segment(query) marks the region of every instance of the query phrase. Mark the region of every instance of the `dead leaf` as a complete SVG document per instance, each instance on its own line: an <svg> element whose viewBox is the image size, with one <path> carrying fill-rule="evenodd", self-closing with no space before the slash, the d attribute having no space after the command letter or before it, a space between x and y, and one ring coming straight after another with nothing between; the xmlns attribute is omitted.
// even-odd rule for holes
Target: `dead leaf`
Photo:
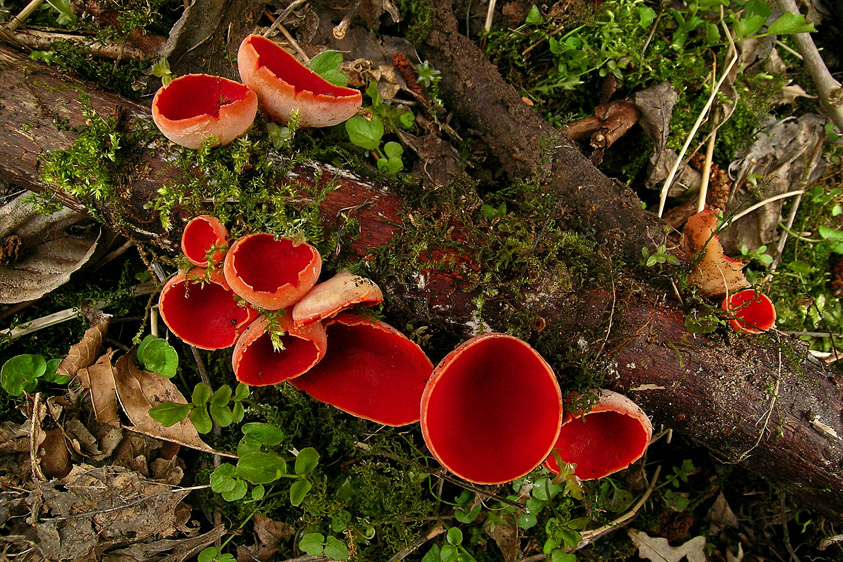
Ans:
<svg viewBox="0 0 843 562"><path fill-rule="evenodd" d="M94 255L101 230L83 215L66 208L46 216L39 213L34 206L26 201L30 194L24 193L0 208L0 240L15 235L20 243L13 260L6 264L0 264L0 303L11 304L37 299L65 283L73 272L81 268Z"/></svg>
<svg viewBox="0 0 843 562"><path fill-rule="evenodd" d="M69 351L67 356L62 360L57 369L57 374L71 378L75 377L78 371L83 368L91 366L100 355L102 351L102 341L108 327L110 317L104 316L101 321L87 329L80 342L72 346Z"/></svg>
<svg viewBox="0 0 843 562"><path fill-rule="evenodd" d="M650 537L645 532L629 529L628 534L633 543L639 548L638 553L639 557L655 562L678 562L684 558L689 562L708 562L704 550L706 541L704 536L698 536L677 547L671 547L666 539L659 537Z"/></svg>
<svg viewBox="0 0 843 562"><path fill-rule="evenodd" d="M276 521L257 512L253 518L254 530L261 544L273 548L277 547L281 541L295 535L297 530L285 523Z"/></svg>
<svg viewBox="0 0 843 562"><path fill-rule="evenodd" d="M118 428L120 424L118 409L118 405L113 368L111 361L114 351L110 350L102 356L93 365L79 370L78 373L82 386L90 390L91 398L95 416L98 421Z"/></svg>
<svg viewBox="0 0 843 562"><path fill-rule="evenodd" d="M712 297L734 292L750 286L742 271L744 263L729 258L723 253L723 249L716 233L717 219L715 215L708 211L702 211L688 218L682 237L682 247L689 259L702 253L702 257L693 270L689 272L687 280L689 284L697 286L703 296Z"/></svg>
<svg viewBox="0 0 843 562"><path fill-rule="evenodd" d="M206 533L195 537L180 539L164 539L152 542L138 543L129 547L112 550L103 555L102 562L123 562L128 559L149 562L182 562L187 559L195 556L205 548L212 545L226 533L225 527L221 525Z"/></svg>
<svg viewBox="0 0 843 562"><path fill-rule="evenodd" d="M514 515L504 516L505 522L501 524L497 524L493 526L484 527L486 532L495 542L501 551L505 562L514 562L518 556L520 545L516 520Z"/></svg>
<svg viewBox="0 0 843 562"><path fill-rule="evenodd" d="M0 426L0 454L15 453L21 453L29 451L29 441L30 427L29 422L22 425L16 424L10 421L5 421Z"/></svg>
<svg viewBox="0 0 843 562"><path fill-rule="evenodd" d="M710 530L711 534L715 534L726 527L730 527L735 529L739 528L738 518L731 509L722 491L721 490L707 515L707 519L711 522Z"/></svg>
<svg viewBox="0 0 843 562"><path fill-rule="evenodd" d="M118 359L112 371L119 401L125 413L133 425L129 429L156 438L214 454L220 454L231 457L236 456L218 452L203 442L192 423L187 418L169 427L164 426L149 416L149 410L154 406L167 401L186 405L187 401L171 381L159 375L139 369L135 364L136 348Z"/></svg>
<svg viewBox="0 0 843 562"><path fill-rule="evenodd" d="M45 432L45 438L38 450L39 462L42 470L45 477L50 479L55 478L61 478L67 475L71 469L70 456L62 430L58 427L54 427Z"/></svg>

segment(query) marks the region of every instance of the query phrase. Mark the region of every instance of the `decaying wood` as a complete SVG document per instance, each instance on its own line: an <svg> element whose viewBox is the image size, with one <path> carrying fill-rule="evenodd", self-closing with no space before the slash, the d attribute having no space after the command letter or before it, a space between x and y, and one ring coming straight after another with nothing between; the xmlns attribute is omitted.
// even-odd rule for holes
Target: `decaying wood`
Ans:
<svg viewBox="0 0 843 562"><path fill-rule="evenodd" d="M564 335L562 345L595 353L605 369L607 386L626 393L642 405L657 423L672 427L709 448L727 462L740 463L766 477L773 484L793 492L808 505L832 516L843 516L843 436L841 378L811 360L800 343L773 336L758 339L721 333L694 336L685 330L683 313L657 290L641 291L637 282L613 291L580 287L550 293L539 287L524 287L524 306L544 320L535 330L553 330ZM68 122L72 128L83 126L78 96L84 90L98 113L109 116L122 106L127 127L135 120L148 120L146 108L59 75L4 47L0 47L0 68L5 78L0 94L5 124L0 131L0 178L39 192L52 189L40 178L39 163L45 153L70 147L76 133L55 123ZM641 216L636 198L625 188L617 187L563 141L560 159L568 163L567 178L556 178L561 168L553 164L549 186L559 192L561 204L587 222L595 218L586 201L605 210L614 203L613 217L590 225L601 238L615 240L615 247L640 249L643 233L623 230L628 224L662 228L658 219ZM295 169L298 181L336 181L339 186L321 206L328 228L333 226L339 211L353 209L361 225L361 232L351 248L360 257L388 243L399 253L402 218L408 211L397 194L321 164L306 164ZM167 143L159 140L147 146L136 167L126 172L123 200L97 204L100 216L119 216L129 235L175 253L179 231L163 232L155 215L144 206L171 171L167 162L173 158ZM476 330L474 296L461 287L459 278L441 276L431 267L422 280L378 280L391 295L390 306L413 312L423 309L430 318L449 325L455 340ZM491 328L504 331L510 307L502 305L487 317ZM58 194L62 201L79 210L86 206L66 194ZM523 160L522 169L535 168L537 163ZM588 192L588 199L577 198L579 192ZM523 111L500 105L502 111ZM437 63L445 75L448 67Z"/></svg>

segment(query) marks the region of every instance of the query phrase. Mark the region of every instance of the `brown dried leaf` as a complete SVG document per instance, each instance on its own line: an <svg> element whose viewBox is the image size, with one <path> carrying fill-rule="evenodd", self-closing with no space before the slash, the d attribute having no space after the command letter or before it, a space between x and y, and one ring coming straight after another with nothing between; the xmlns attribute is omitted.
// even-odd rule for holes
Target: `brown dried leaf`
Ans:
<svg viewBox="0 0 843 562"><path fill-rule="evenodd" d="M703 211L689 217L684 230L682 240L683 249L689 258L703 252L702 258L694 269L688 274L688 283L698 286L701 294L707 297L715 297L751 286L742 272L743 263L729 258L723 254L723 250L716 233L717 217L709 211Z"/></svg>
<svg viewBox="0 0 843 562"><path fill-rule="evenodd" d="M111 361L114 351L109 350L106 354L102 355L92 366L80 369L78 373L82 386L90 390L93 408L97 421L116 427L120 426L118 411L115 383Z"/></svg>
<svg viewBox="0 0 843 562"><path fill-rule="evenodd" d="M102 351L102 341L108 327L110 317L106 317L88 329L80 342L72 346L67 356L62 360L57 369L57 374L71 378L76 376L77 372L81 369L91 366L100 355Z"/></svg>
<svg viewBox="0 0 843 562"><path fill-rule="evenodd" d="M136 348L118 359L113 370L113 374L118 396L123 409L133 426L128 429L156 438L211 453L232 456L216 451L201 440L197 431L189 419L185 419L169 427L165 427L149 415L149 410L153 407L167 401L186 405L187 401L171 381L160 375L142 370L135 366Z"/></svg>
<svg viewBox="0 0 843 562"><path fill-rule="evenodd" d="M270 547L277 547L281 541L296 534L296 529L285 523L276 521L257 512L253 518L254 530L261 544Z"/></svg>
<svg viewBox="0 0 843 562"><path fill-rule="evenodd" d="M739 522L737 517L730 507L722 491L718 495L714 503L709 510L707 517L711 524L710 533L715 534L726 527L739 528Z"/></svg>
<svg viewBox="0 0 843 562"><path fill-rule="evenodd" d="M520 541L518 537L518 529L514 515L505 516L505 523L485 527L486 533L491 536L501 551L505 562L513 562L517 559L520 546Z"/></svg>
<svg viewBox="0 0 843 562"><path fill-rule="evenodd" d="M221 525L206 533L195 537L176 540L172 539L164 539L152 542L140 543L124 548L112 550L103 555L103 562L124 562L128 559L155 562L181 562L196 555L205 548L211 545L226 533L225 527Z"/></svg>
<svg viewBox="0 0 843 562"><path fill-rule="evenodd" d="M684 558L689 562L707 562L705 551L706 540L704 536L697 536L677 547L671 547L666 539L659 537L651 537L644 532L630 529L627 534L639 550L638 557L656 562L678 562Z"/></svg>

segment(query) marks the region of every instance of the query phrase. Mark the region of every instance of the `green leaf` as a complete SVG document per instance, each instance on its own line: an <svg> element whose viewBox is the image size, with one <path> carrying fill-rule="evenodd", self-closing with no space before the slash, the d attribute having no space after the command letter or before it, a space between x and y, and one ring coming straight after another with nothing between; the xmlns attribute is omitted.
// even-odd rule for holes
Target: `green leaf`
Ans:
<svg viewBox="0 0 843 562"><path fill-rule="evenodd" d="M550 560L552 562L576 562L576 555L572 553L568 553L562 550L556 550L551 553Z"/></svg>
<svg viewBox="0 0 843 562"><path fill-rule="evenodd" d="M143 341L147 343L143 348L143 353L138 355L146 370L157 373L166 378L170 378L174 376L177 370L179 358L177 352L169 343L157 337L147 341L149 337Z"/></svg>
<svg viewBox="0 0 843 562"><path fill-rule="evenodd" d="M736 33L737 37L747 37L759 31L766 22L766 16L756 15L748 15L734 23L734 29Z"/></svg>
<svg viewBox="0 0 843 562"><path fill-rule="evenodd" d="M207 403L211 396L211 389L205 384L200 382L195 385L192 395L191 401L194 406L199 407L203 406Z"/></svg>
<svg viewBox="0 0 843 562"><path fill-rule="evenodd" d="M799 33L812 33L817 31L811 24L807 23L803 15L790 12L785 12L769 26L767 32L772 35L785 35Z"/></svg>
<svg viewBox="0 0 843 562"><path fill-rule="evenodd" d="M466 524L470 524L476 519L479 514L481 510L481 504L477 504L474 508L468 511L461 507L454 510L455 518L460 522Z"/></svg>
<svg viewBox="0 0 843 562"><path fill-rule="evenodd" d="M274 481L286 473L286 463L283 458L275 454L260 452L253 452L245 455L241 456L237 464L237 472L240 477L254 484L266 484Z"/></svg>
<svg viewBox="0 0 843 562"><path fill-rule="evenodd" d="M312 487L312 483L305 478L294 482L289 491L290 501L293 506L299 506Z"/></svg>
<svg viewBox="0 0 843 562"><path fill-rule="evenodd" d="M229 463L225 463L217 467L211 475L210 478L210 485L212 490L217 493L222 493L231 491L234 488L236 480L236 467Z"/></svg>
<svg viewBox="0 0 843 562"><path fill-rule="evenodd" d="M540 9L535 5L533 5L528 12L527 17L526 15L525 23L529 25L538 25L543 22L543 18Z"/></svg>
<svg viewBox="0 0 843 562"><path fill-rule="evenodd" d="M197 558L197 562L214 562L220 552L216 547L211 546L204 549L200 552Z"/></svg>
<svg viewBox="0 0 843 562"><path fill-rule="evenodd" d="M150 342L159 339L155 336L150 334L145 336L141 342L138 346L136 354L139 360L142 356L147 346Z"/></svg>
<svg viewBox="0 0 843 562"><path fill-rule="evenodd" d="M325 542L324 536L320 533L304 533L299 542L299 548L306 554L312 556L318 556L323 553Z"/></svg>
<svg viewBox="0 0 843 562"><path fill-rule="evenodd" d="M237 449L237 454L242 457L244 455L253 452L259 452L261 449L261 445L260 441L249 435L244 435L238 444Z"/></svg>
<svg viewBox="0 0 843 562"><path fill-rule="evenodd" d="M0 370L0 384L10 395L17 396L21 396L25 393L33 392L37 386L37 378L43 376L47 369L47 363L43 356L35 354L23 354L11 358L5 362Z"/></svg>
<svg viewBox="0 0 843 562"><path fill-rule="evenodd" d="M830 250L835 253L843 254L843 231L833 229L823 225L818 226L818 232L821 238L830 244Z"/></svg>
<svg viewBox="0 0 843 562"><path fill-rule="evenodd" d="M526 530L531 528L537 524L537 518L534 514L530 513L523 513L518 516L517 523L520 528Z"/></svg>
<svg viewBox="0 0 843 562"><path fill-rule="evenodd" d="M312 447L306 447L300 451L296 458L294 470L297 475L306 475L311 473L317 466L320 456L318 452Z"/></svg>
<svg viewBox="0 0 843 562"><path fill-rule="evenodd" d="M283 442L284 438L284 433L278 428L270 424L257 422L250 422L242 426L241 430L243 434L257 441L261 444L267 446L276 446Z"/></svg>
<svg viewBox="0 0 843 562"><path fill-rule="evenodd" d="M456 562L458 553L458 549L455 546L448 544L441 546L440 556L442 562Z"/></svg>
<svg viewBox="0 0 843 562"><path fill-rule="evenodd" d="M398 158L402 155L404 151L403 146L399 143L392 141L385 143L383 150L386 155L391 159L394 158Z"/></svg>
<svg viewBox="0 0 843 562"><path fill-rule="evenodd" d="M692 334L702 334L714 332L719 327L720 323L717 317L713 315L698 316L696 310L693 310L685 319L685 327L688 332Z"/></svg>
<svg viewBox="0 0 843 562"><path fill-rule="evenodd" d="M639 8L639 20L638 25L643 29L648 29L652 24L655 20L657 16L656 12L651 7L647 6L643 6Z"/></svg>
<svg viewBox="0 0 843 562"><path fill-rule="evenodd" d="M423 557L421 562L441 562L441 555L439 546L437 544L433 544L431 547Z"/></svg>
<svg viewBox="0 0 843 562"><path fill-rule="evenodd" d="M265 496L266 490L264 486L261 484L256 486L252 490L251 495L252 499L256 501L261 499Z"/></svg>
<svg viewBox="0 0 843 562"><path fill-rule="evenodd" d="M234 479L234 485L232 489L226 492L223 492L222 495L223 499L229 502L237 501L243 498L246 494L248 490L248 485L244 480L238 479Z"/></svg>
<svg viewBox="0 0 843 562"><path fill-rule="evenodd" d="M174 425L187 417L191 409L191 405L187 404L179 404L172 402L164 402L149 409L149 415L154 419L166 427Z"/></svg>
<svg viewBox="0 0 843 562"><path fill-rule="evenodd" d="M379 145L384 132L383 124L380 118L374 117L370 121L359 115L355 115L345 122L345 127L350 139L352 143L366 150L375 150Z"/></svg>
<svg viewBox="0 0 843 562"><path fill-rule="evenodd" d="M238 423L242 421L244 417L245 413L245 409L242 402L234 402L232 408L233 423Z"/></svg>
<svg viewBox="0 0 843 562"><path fill-rule="evenodd" d="M204 405L199 407L195 407L189 411L189 418L198 433L203 434L209 433L212 429L212 421L208 413L207 406Z"/></svg>
<svg viewBox="0 0 843 562"><path fill-rule="evenodd" d="M249 397L250 391L249 386L243 383L238 383L233 396L233 400L237 401L241 401Z"/></svg>
<svg viewBox="0 0 843 562"><path fill-rule="evenodd" d="M462 531L456 527L452 527L448 529L446 537L449 544L456 546L458 546L462 543L463 537Z"/></svg>
<svg viewBox="0 0 843 562"><path fill-rule="evenodd" d="M812 265L808 262L801 260L794 260L786 264L789 269L800 274L807 275L811 274L813 269Z"/></svg>
<svg viewBox="0 0 843 562"><path fill-rule="evenodd" d="M326 557L332 560L343 561L349 559L349 552L347 546L340 540L332 536L328 536L325 543L324 552L323 552Z"/></svg>
<svg viewBox="0 0 843 562"><path fill-rule="evenodd" d="M229 385L225 384L218 388L213 394L210 401L212 405L223 406L227 405L232 396L232 390Z"/></svg>
<svg viewBox="0 0 843 562"><path fill-rule="evenodd" d="M232 409L227 405L221 406L211 402L210 409L210 415L216 423L222 427L227 427L233 423L234 419L234 415Z"/></svg>
<svg viewBox="0 0 843 562"><path fill-rule="evenodd" d="M60 358L55 358L46 362L46 369L42 379L55 384L63 385L69 383L72 378L62 375L57 375L57 369L63 359Z"/></svg>
<svg viewBox="0 0 843 562"><path fill-rule="evenodd" d="M415 117L413 113L409 111L406 111L399 116L399 122L403 128L407 129L411 129L415 121Z"/></svg>
<svg viewBox="0 0 843 562"><path fill-rule="evenodd" d="M326 50L313 57L308 65L311 70L324 77L324 73L331 70L336 70L341 67L343 60L343 55L341 52L333 50Z"/></svg>

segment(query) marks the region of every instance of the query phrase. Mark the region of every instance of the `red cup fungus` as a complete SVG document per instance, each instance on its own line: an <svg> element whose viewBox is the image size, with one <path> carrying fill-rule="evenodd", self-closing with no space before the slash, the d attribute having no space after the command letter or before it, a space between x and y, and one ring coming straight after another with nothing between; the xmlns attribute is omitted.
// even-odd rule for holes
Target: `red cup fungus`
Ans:
<svg viewBox="0 0 843 562"><path fill-rule="evenodd" d="M152 102L152 114L154 122L165 136L174 143L193 149L199 149L205 140L212 136L216 138L214 145L226 145L247 131L253 122L257 112L258 100L256 93L243 84L220 77L201 74L190 74L175 79L170 84L159 89Z"/></svg>
<svg viewBox="0 0 843 562"><path fill-rule="evenodd" d="M362 95L358 90L333 85L303 65L284 49L269 39L258 35L250 35L243 40L238 50L238 68L242 81L257 92L263 110L275 121L287 123L295 110L299 112L299 127L324 127L336 125L352 117L362 103Z"/></svg>
<svg viewBox="0 0 843 562"><path fill-rule="evenodd" d="M175 275L164 285L159 298L159 311L164 322L175 335L187 343L196 347L209 350L228 348L235 343L240 335L257 316L257 312L249 306L237 302L235 296L219 272L211 273L207 280L205 270L196 268L187 272Z"/></svg>
<svg viewBox="0 0 843 562"><path fill-rule="evenodd" d="M607 390L602 390L597 404L588 413L566 415L553 451L546 460L545 467L555 474L560 473L556 455L563 461L576 464L575 473L582 481L600 478L624 469L643 456L652 436L652 426L646 414L634 403L623 395Z"/></svg>
<svg viewBox="0 0 843 562"><path fill-rule="evenodd" d="M520 339L501 333L487 333L466 341L445 357L436 367L425 388L421 403L421 428L424 439L433 456L449 471L466 480L479 484L498 484L511 481L528 473L545 460L553 447L559 433L563 412L560 389L552 369L536 350Z"/></svg>
<svg viewBox="0 0 843 562"><path fill-rule="evenodd" d="M730 295L722 301L721 307L733 316L729 323L732 329L736 332L755 334L771 329L774 325L776 320L776 309L771 300L764 294L753 289L746 289Z"/></svg>
<svg viewBox="0 0 843 562"><path fill-rule="evenodd" d="M353 274L348 271L341 271L331 278L322 283L318 283L292 307L292 318L296 326L302 326L335 316L339 312L357 304L372 305L378 304L383 301L383 295L378 285L368 278Z"/></svg>
<svg viewBox="0 0 843 562"><path fill-rule="evenodd" d="M391 426L401 426L419 421L419 403L426 383L434 367L420 347L394 328L381 321L366 319L352 313L344 312L324 322L330 344L324 359L305 374L290 381L293 386L308 393L312 397L355 416Z"/></svg>
<svg viewBox="0 0 843 562"><path fill-rule="evenodd" d="M218 264L223 261L228 243L228 232L225 226L215 217L207 215L198 215L189 221L184 230L181 240L181 248L183 253L192 264L201 267L207 267L212 264ZM219 248L210 257L210 265L208 255L212 248Z"/></svg>
<svg viewBox="0 0 843 562"><path fill-rule="evenodd" d="M279 321L279 328L286 333L279 338L283 348L276 349L272 341L271 334L267 329L270 323L263 315L253 322L237 341L232 358L232 366L238 381L254 386L275 385L302 375L323 359L327 348L326 332L321 323L314 323L302 328L294 328L289 314L285 312Z"/></svg>
<svg viewBox="0 0 843 562"><path fill-rule="evenodd" d="M296 302L314 286L320 274L322 262L319 252L311 245L288 238L276 238L270 233L256 233L241 238L234 242L226 254L223 268L226 280L234 292L254 306L269 310L279 310L288 307Z"/></svg>

